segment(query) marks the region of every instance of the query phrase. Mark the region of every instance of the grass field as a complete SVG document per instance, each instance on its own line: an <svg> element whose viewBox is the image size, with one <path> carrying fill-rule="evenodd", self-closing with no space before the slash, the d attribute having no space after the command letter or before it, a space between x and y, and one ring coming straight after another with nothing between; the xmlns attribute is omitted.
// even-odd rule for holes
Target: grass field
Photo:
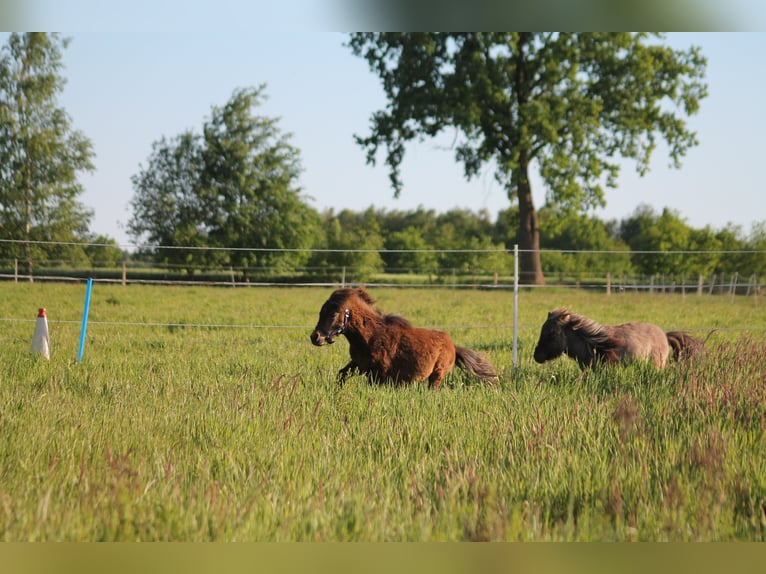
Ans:
<svg viewBox="0 0 766 574"><path fill-rule="evenodd" d="M340 389L334 377L349 355L345 339L330 347L313 348L308 337L330 288L233 288L94 285L83 362L76 363L85 285L0 283L0 539L6 541L349 541L724 540L763 541L766 536L766 316L757 298L668 294L598 294L572 290L523 291L520 295L519 366L512 366L512 293L506 291L439 289L371 289L381 310L403 314L419 325L446 329L457 343L484 352L500 370L501 383L493 388L454 371L437 392L420 385L405 388L371 387L357 376ZM603 323L646 319L669 329L689 329L702 338L713 328L704 357L660 372L641 364L581 375L573 360L560 359L542 366L532 362L532 350L548 310L564 304ZM49 362L29 353L37 308L47 307L53 352Z"/></svg>

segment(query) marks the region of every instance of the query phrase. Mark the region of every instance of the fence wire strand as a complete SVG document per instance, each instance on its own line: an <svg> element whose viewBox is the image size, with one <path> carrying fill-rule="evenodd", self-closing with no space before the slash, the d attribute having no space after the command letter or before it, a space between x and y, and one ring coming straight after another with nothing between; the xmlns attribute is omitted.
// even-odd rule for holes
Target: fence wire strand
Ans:
<svg viewBox="0 0 766 574"><path fill-rule="evenodd" d="M162 245L35 241L0 239L0 243L13 244L119 248L143 251L164 250L217 251L267 253L406 253L495 255L504 254L513 258L516 275L507 280L507 272L501 278L495 270L493 279L485 280L494 273L485 269L460 270L460 278L473 277L473 281L457 281L456 269L428 269L428 281L407 281L406 274L388 273L398 281L359 281L347 276L347 271L359 271L359 267L339 266L321 270L340 274L339 280L320 281L310 280L309 268L294 268L292 272L303 271L302 280L284 281L236 280L233 266L200 266L195 268L209 274L228 276L231 280L199 280L180 278L129 278L126 260L122 264L122 277L97 276L100 269L86 268L74 273L27 275L19 273L17 262L13 273L0 273L0 280L19 281L84 282L83 273L97 283L110 284L128 284L226 287L314 287L331 288L361 285L374 288L498 289L518 292L518 257L533 250L511 249L339 249L284 248L167 246ZM702 276L694 283L687 283L685 274L681 274L681 283L676 276L651 275L648 282L645 274L640 277L612 276L608 271L599 276L591 269L592 276L584 279L581 272L574 272L580 279L570 283L560 281L547 285L521 285L522 289L534 290L550 288L565 289L604 290L608 293L638 292L677 293L690 296L737 295L738 289L748 296L757 297L762 287L756 275L752 274L744 281L744 276L734 272L726 282L727 274L713 274L708 283L703 283ZM311 325L290 325L90 321L92 326L182 329L220 329L311 330ZM766 254L766 250L710 250L632 251L541 249L540 254L631 256L636 255L698 255L703 256L720 255ZM436 325L431 328L449 330L476 329L514 330L514 325ZM148 266L142 261L133 261L130 270L131 274L157 269L162 273L163 266ZM714 330L736 332L766 331L759 327L727 327ZM166 275L188 272L189 266L171 265L172 271L165 270ZM706 327L676 327L672 329L692 332L711 331ZM538 330L539 326L517 325L517 330ZM278 269L253 267L246 270L274 272ZM27 319L0 318L0 321L35 322ZM80 321L50 321L63 325L77 325ZM548 274L560 278L565 274L554 272ZM660 277L660 282L655 283L655 277ZM434 274L438 281L430 280Z"/></svg>

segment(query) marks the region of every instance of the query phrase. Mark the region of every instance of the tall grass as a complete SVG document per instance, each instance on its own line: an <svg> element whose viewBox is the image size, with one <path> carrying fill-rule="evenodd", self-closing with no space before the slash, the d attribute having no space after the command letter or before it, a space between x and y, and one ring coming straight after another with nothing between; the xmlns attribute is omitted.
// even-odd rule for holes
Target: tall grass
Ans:
<svg viewBox="0 0 766 574"><path fill-rule="evenodd" d="M512 295L503 291L384 289L373 292L383 310L402 313L418 325L443 327L458 343L484 352L501 370L501 385L490 388L455 370L436 393L419 384L407 388L371 387L357 376L338 388L334 374L348 360L346 341L319 350L307 337L329 289L239 289L94 285L84 360L75 362L85 286L0 283L0 539L7 541L174 541L763 540L766 535L766 319L755 299L624 294L607 296L573 291L523 292L520 304L521 335L518 368L512 368ZM642 364L581 375L573 361L561 359L545 365L534 364L530 354L547 311L563 303L606 324L631 319L651 320L669 329L720 329L710 337L705 354L692 363L658 371ZM29 353L34 318L40 305L48 308L53 353L48 363ZM751 327L753 332L729 331L730 327Z"/></svg>

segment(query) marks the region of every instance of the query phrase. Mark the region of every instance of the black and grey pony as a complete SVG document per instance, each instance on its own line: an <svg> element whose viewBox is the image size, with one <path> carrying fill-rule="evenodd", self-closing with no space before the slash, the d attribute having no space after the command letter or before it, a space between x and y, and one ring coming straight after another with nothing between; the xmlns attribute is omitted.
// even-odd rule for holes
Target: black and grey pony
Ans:
<svg viewBox="0 0 766 574"><path fill-rule="evenodd" d="M534 352L535 362L543 363L565 354L577 361L581 369L591 368L599 364L614 364L634 360L645 360L661 368L666 367L671 351L676 360L683 359L699 351L704 342L681 331L664 332L658 325L645 322L631 322L615 325L602 325L594 320L570 311L566 308L560 308L550 312L541 329L541 333Z"/></svg>

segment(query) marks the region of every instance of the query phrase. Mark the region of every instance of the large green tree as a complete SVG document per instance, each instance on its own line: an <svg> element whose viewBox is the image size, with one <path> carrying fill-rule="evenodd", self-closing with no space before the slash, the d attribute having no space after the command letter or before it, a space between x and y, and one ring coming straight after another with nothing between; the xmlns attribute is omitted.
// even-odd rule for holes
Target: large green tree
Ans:
<svg viewBox="0 0 766 574"><path fill-rule="evenodd" d="M132 177L135 194L131 201L133 213L128 223L128 231L136 240L144 240L159 247L152 250L154 258L157 262L185 267L192 275L198 266L221 264L226 256L223 252L200 249L209 245L209 225L205 224L206 214L202 201L200 189L203 171L201 138L189 130L171 138L164 137L153 143L148 163L140 172Z"/></svg>
<svg viewBox="0 0 766 574"><path fill-rule="evenodd" d="M78 171L93 171L91 142L80 132L72 128L70 117L58 104L57 97L63 90L66 81L61 75L63 50L69 42L56 34L40 33L14 34L10 35L0 54L0 238L25 241L21 244L7 243L0 244L0 251L5 257L25 259L31 275L34 260L44 259L85 257L83 249L66 243L82 241L87 234L92 212L76 199L84 190L77 178ZM34 242L58 242L58 245Z"/></svg>
<svg viewBox="0 0 766 574"><path fill-rule="evenodd" d="M253 267L294 266L307 261L308 253L294 250L310 247L319 216L303 199L297 183L301 168L299 150L289 143L290 136L281 132L276 119L258 115L254 111L263 103L265 86L237 90L223 107L212 107L211 117L204 122L201 134L186 132L170 140L164 138L155 143L147 166L132 178L135 193L132 202L133 214L128 224L129 233L137 239L145 238L162 246L156 253L160 259L184 265L192 271L195 266L226 263L246 270ZM183 248L200 246L223 248L219 252Z"/></svg>
<svg viewBox="0 0 766 574"><path fill-rule="evenodd" d="M535 167L545 183L549 202L580 210L605 204L603 187L615 187L620 157L634 159L640 174L646 173L658 140L665 140L673 166L678 167L686 151L697 143L695 134L689 130L683 118L696 112L707 88L703 80L707 62L698 49L675 50L658 42L659 35L620 33L353 33L348 44L354 54L366 59L372 71L380 77L388 102L386 109L375 112L371 118L371 134L356 141L367 150L367 162L375 164L380 146L384 146L395 197L403 189L399 169L409 141L435 136L452 127L456 132L455 158L463 164L467 179L477 175L485 164L493 164L497 181L506 188L511 203L518 204L522 281L534 284L544 283L539 251L540 244L538 218L533 199L530 175Z"/></svg>

